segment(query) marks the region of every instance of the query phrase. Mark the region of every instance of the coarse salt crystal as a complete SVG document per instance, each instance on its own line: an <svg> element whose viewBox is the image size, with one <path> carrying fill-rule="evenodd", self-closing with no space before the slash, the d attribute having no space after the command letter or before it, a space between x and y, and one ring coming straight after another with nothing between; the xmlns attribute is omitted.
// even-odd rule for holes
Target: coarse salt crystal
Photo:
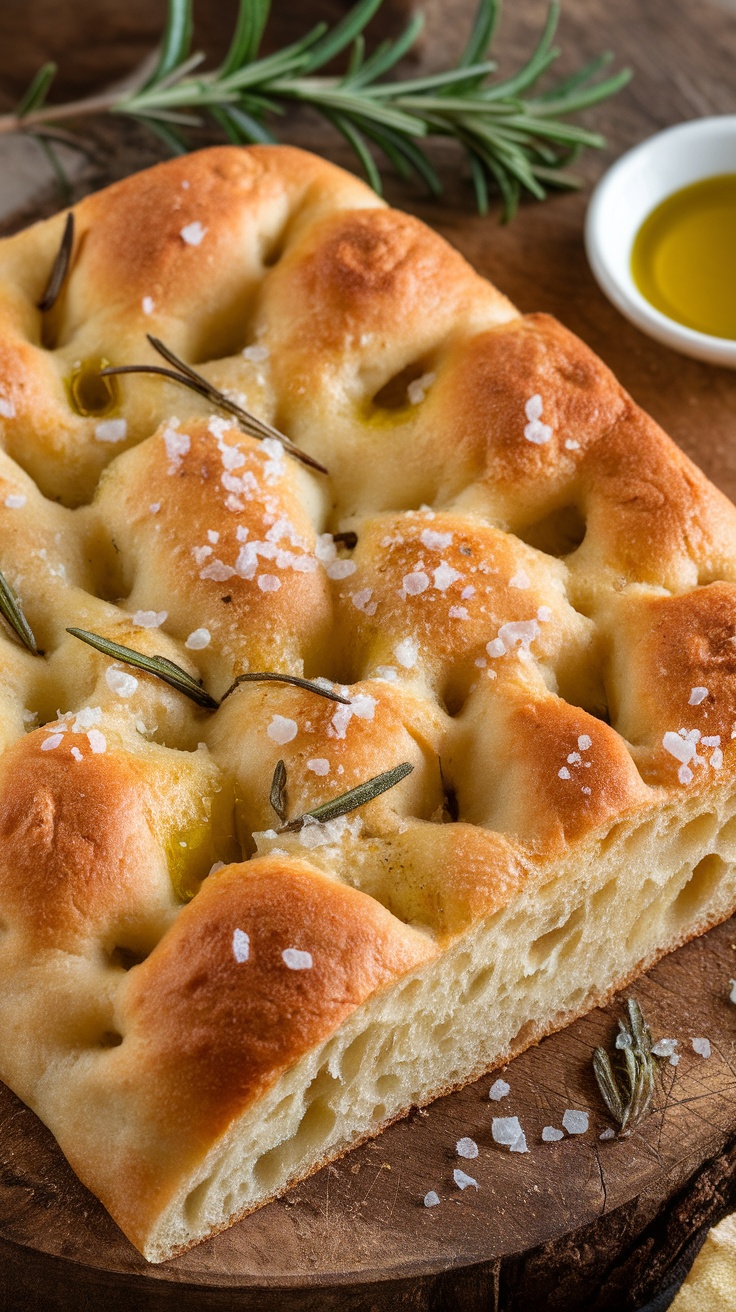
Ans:
<svg viewBox="0 0 736 1312"><path fill-rule="evenodd" d="M95 425L95 436L98 441L110 443L117 443L125 440L127 433L127 421L123 418L104 420Z"/></svg>
<svg viewBox="0 0 736 1312"><path fill-rule="evenodd" d="M494 1101L499 1101L505 1097L510 1093L510 1085L499 1077L493 1084L489 1092L489 1098Z"/></svg>
<svg viewBox="0 0 736 1312"><path fill-rule="evenodd" d="M166 451L170 462L168 470L169 474L175 472L181 466L181 458L189 452L191 443L188 435L180 432L174 427L170 425L165 428L163 435Z"/></svg>
<svg viewBox="0 0 736 1312"><path fill-rule="evenodd" d="M16 414L15 406L11 399L0 395L0 417L9 418L14 418Z"/></svg>
<svg viewBox="0 0 736 1312"><path fill-rule="evenodd" d="M541 1137L543 1142L556 1142L564 1138L563 1131L553 1126L545 1126L542 1130Z"/></svg>
<svg viewBox="0 0 736 1312"><path fill-rule="evenodd" d="M334 580L339 580L348 577L357 571L357 565L350 559L336 559L326 563L324 567L328 577Z"/></svg>
<svg viewBox="0 0 736 1312"><path fill-rule="evenodd" d="M423 1204L425 1208L431 1208L440 1204L440 1198L434 1190L430 1190L424 1195Z"/></svg>
<svg viewBox="0 0 736 1312"><path fill-rule="evenodd" d="M397 644L394 648L393 654L400 665L407 669L413 668L416 664L419 652L419 645L416 639L412 637L407 637Z"/></svg>
<svg viewBox="0 0 736 1312"><path fill-rule="evenodd" d="M462 577L460 572L451 567L447 562L443 561L433 570L434 584L435 590L444 591L454 582Z"/></svg>
<svg viewBox="0 0 736 1312"><path fill-rule="evenodd" d="M245 962L249 959L250 945L249 935L237 927L233 932L232 943L232 949L234 957L237 963L241 964Z"/></svg>
<svg viewBox="0 0 736 1312"><path fill-rule="evenodd" d="M205 648L210 644L211 636L210 631L206 628L202 627L191 632L185 641L185 646L191 650L200 650Z"/></svg>
<svg viewBox="0 0 736 1312"><path fill-rule="evenodd" d="M711 1057L711 1046L710 1041L706 1038L696 1038L691 1039L692 1046L695 1053L706 1059Z"/></svg>
<svg viewBox="0 0 736 1312"><path fill-rule="evenodd" d="M564 780L570 780L571 776L570 772L566 766L562 766L558 771L558 777Z"/></svg>
<svg viewBox="0 0 736 1312"><path fill-rule="evenodd" d="M684 738L679 734L668 730L664 735L662 740L662 744L666 751L673 756L679 761L686 765L696 754L696 749L694 741Z"/></svg>
<svg viewBox="0 0 736 1312"><path fill-rule="evenodd" d="M615 1132L612 1127L608 1127L603 1130L599 1136L599 1140L606 1141L611 1140L615 1138Z"/></svg>
<svg viewBox="0 0 736 1312"><path fill-rule="evenodd" d="M577 440L568 438L564 443L565 449L572 451L580 449L580 444Z"/></svg>
<svg viewBox="0 0 736 1312"><path fill-rule="evenodd" d="M207 228L203 227L200 221L196 220L186 225L180 231L180 235L186 244L193 246L199 246L207 232Z"/></svg>
<svg viewBox="0 0 736 1312"><path fill-rule="evenodd" d="M151 315L155 308L155 301L149 296L144 296L141 301L143 312L147 315Z"/></svg>
<svg viewBox="0 0 736 1312"><path fill-rule="evenodd" d="M127 698L133 695L138 686L138 679L134 676L116 666L111 666L107 668L105 675L106 681L109 687L114 693L122 698Z"/></svg>
<svg viewBox="0 0 736 1312"><path fill-rule="evenodd" d="M100 730L93 728L88 731L87 736L92 752L96 754L101 754L105 752L107 745L105 737Z"/></svg>
<svg viewBox="0 0 736 1312"><path fill-rule="evenodd" d="M167 618L168 613L165 611L157 612L150 610L147 611L139 610L133 613L132 618L133 623L139 627L150 629L157 628L163 624Z"/></svg>
<svg viewBox="0 0 736 1312"><path fill-rule="evenodd" d="M578 747L581 752L589 750L592 745L592 738L586 734L578 736Z"/></svg>
<svg viewBox="0 0 736 1312"><path fill-rule="evenodd" d="M519 569L511 578L509 581L509 586L519 589L529 589L531 581L528 575L523 569Z"/></svg>
<svg viewBox="0 0 736 1312"><path fill-rule="evenodd" d="M368 616L375 614L377 607L377 603L371 601L372 595L372 589L366 588L352 594L351 598L353 605Z"/></svg>
<svg viewBox="0 0 736 1312"><path fill-rule="evenodd" d="M503 656L518 646L525 650L529 650L530 644L539 634L539 626L536 619L525 621L516 621L505 623L499 628L498 637L486 644L486 650L490 656L495 657Z"/></svg>
<svg viewBox="0 0 736 1312"><path fill-rule="evenodd" d="M516 1151L527 1151L525 1136L517 1116L511 1117L494 1117L492 1121L492 1136L495 1142ZM516 1146L522 1144L523 1140L523 1146Z"/></svg>
<svg viewBox="0 0 736 1312"><path fill-rule="evenodd" d="M319 776L324 776L328 774L330 767L330 762L325 758L311 758L306 764L308 769Z"/></svg>
<svg viewBox="0 0 736 1312"><path fill-rule="evenodd" d="M469 619L469 614L467 608L462 606L452 605L448 611L448 617L456 619L465 620Z"/></svg>
<svg viewBox="0 0 736 1312"><path fill-rule="evenodd" d="M264 592L274 592L280 589L281 585L281 581L276 575L266 573L258 576L257 583L260 590Z"/></svg>
<svg viewBox="0 0 736 1312"><path fill-rule="evenodd" d="M288 968L295 971L311 969L313 965L313 959L311 953L293 948L287 948L282 953L282 959Z"/></svg>
<svg viewBox="0 0 736 1312"><path fill-rule="evenodd" d="M589 1128L589 1114L586 1112L569 1109L565 1111L562 1120L562 1124L565 1130L571 1135L578 1135L586 1133Z"/></svg>
<svg viewBox="0 0 736 1312"><path fill-rule="evenodd" d="M80 749L76 746L71 746L71 755L75 761L79 762L83 760L83 755Z"/></svg>
<svg viewBox="0 0 736 1312"><path fill-rule="evenodd" d="M434 382L437 375L433 372L428 372L408 384L407 389L407 395L409 402L413 405L419 405L425 398L426 391Z"/></svg>
<svg viewBox="0 0 736 1312"><path fill-rule="evenodd" d="M462 1190L464 1190L469 1187L473 1187L477 1190L479 1186L476 1180L457 1167L453 1172L453 1178L456 1185Z"/></svg>
<svg viewBox="0 0 736 1312"><path fill-rule="evenodd" d="M633 1043L632 1034L625 1030L619 1030L615 1040L615 1046L617 1050L624 1050L632 1047Z"/></svg>
<svg viewBox="0 0 736 1312"><path fill-rule="evenodd" d="M253 344L246 347L242 350L242 356L247 360L254 363L261 363L268 359L270 354L269 350L264 344Z"/></svg>
<svg viewBox="0 0 736 1312"><path fill-rule="evenodd" d="M538 608L537 617L540 622L548 622L551 620L553 612L549 606L543 605Z"/></svg>
<svg viewBox="0 0 736 1312"><path fill-rule="evenodd" d="M524 428L524 435L526 439L534 444L541 445L549 441L552 435L552 428L541 422L541 417L543 406L541 395L536 394L525 403L525 414L528 422Z"/></svg>
<svg viewBox="0 0 736 1312"><path fill-rule="evenodd" d="M161 502L154 502L149 504L149 512L153 514L158 513L161 507Z"/></svg>
<svg viewBox="0 0 736 1312"><path fill-rule="evenodd" d="M462 600L469 600L475 595L476 589L472 584L464 587L462 590L460 595Z"/></svg>
<svg viewBox="0 0 736 1312"><path fill-rule="evenodd" d="M690 695L688 700L688 704L694 706L699 705L708 695L708 689L703 686L696 686L691 689Z"/></svg>
<svg viewBox="0 0 736 1312"><path fill-rule="evenodd" d="M402 589L400 595L404 597L419 595L428 589L430 585L430 580L427 574L423 571L414 571L404 576Z"/></svg>
<svg viewBox="0 0 736 1312"><path fill-rule="evenodd" d="M298 731L298 724L292 719L275 714L272 719L267 729L268 736L275 742L279 744L286 744L294 739Z"/></svg>
<svg viewBox="0 0 736 1312"><path fill-rule="evenodd" d="M27 499L24 494L9 494L5 499L4 503L6 507L13 509L18 509L22 508L26 505Z"/></svg>
<svg viewBox="0 0 736 1312"><path fill-rule="evenodd" d="M478 1155L478 1148L476 1142L472 1139L468 1137L461 1137L456 1144L456 1151L458 1156L467 1159L475 1159Z"/></svg>
<svg viewBox="0 0 736 1312"><path fill-rule="evenodd" d="M41 750L46 751L53 750L61 744L63 740L63 733L55 733L44 740L41 745Z"/></svg>
<svg viewBox="0 0 736 1312"><path fill-rule="evenodd" d="M452 544L453 538L452 532L441 532L426 528L420 533L420 540L424 546L431 550L444 550Z"/></svg>
<svg viewBox="0 0 736 1312"><path fill-rule="evenodd" d="M664 1057L670 1057L674 1052L678 1044L678 1040L670 1038L664 1038L657 1041L652 1047L651 1051L655 1056Z"/></svg>

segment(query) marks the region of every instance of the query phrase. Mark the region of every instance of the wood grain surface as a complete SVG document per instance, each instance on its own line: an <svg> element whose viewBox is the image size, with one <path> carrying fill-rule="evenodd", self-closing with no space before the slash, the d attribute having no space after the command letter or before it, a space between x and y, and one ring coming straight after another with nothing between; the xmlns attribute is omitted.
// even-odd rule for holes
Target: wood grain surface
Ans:
<svg viewBox="0 0 736 1312"><path fill-rule="evenodd" d="M730 979L736 975L736 923L730 921L666 959L634 987L657 1036L678 1037L683 1055L678 1069L668 1068L657 1110L629 1141L600 1142L606 1121L591 1075L591 1050L613 1038L620 999L551 1037L513 1062L504 1073L511 1087L500 1114L520 1116L531 1151L511 1155L491 1141L490 1077L414 1115L213 1241L162 1267L148 1267L62 1159L50 1135L18 1100L0 1086L0 1307L5 1312L33 1310L232 1309L448 1312L525 1312L634 1309L663 1288L703 1227L736 1201L736 1009L729 1001ZM468 183L450 156L442 164L450 195L444 204L429 203L392 185L388 196L437 228L524 310L549 310L592 345L632 392L723 490L736 499L736 374L682 358L646 338L621 318L596 288L585 259L582 234L588 192L526 206L508 229L472 215ZM729 5L681 0L566 0L559 40L568 69L608 46L636 70L633 83L618 99L588 117L610 137L607 155L583 162L590 182L616 154L661 127L706 113L736 112L736 10ZM87 189L153 161L158 153L137 128L118 123L93 128L101 159L85 175ZM497 44L505 66L529 51L543 14L542 3L509 6ZM589 1133L548 1145L539 1138L544 1124L559 1124L566 1107L591 1110ZM479 1158L467 1166L480 1187L460 1192L452 1182L456 1140L466 1134L478 1141ZM307 118L289 124L290 139L348 163L332 138ZM454 42L470 16L466 5L457 0L442 15ZM429 34L428 57L435 65L444 30L436 24ZM690 1039L708 1036L713 1054L707 1061L692 1051ZM421 1203L429 1188L440 1194L441 1205L428 1211ZM54 203L47 197L34 208L47 211Z"/></svg>

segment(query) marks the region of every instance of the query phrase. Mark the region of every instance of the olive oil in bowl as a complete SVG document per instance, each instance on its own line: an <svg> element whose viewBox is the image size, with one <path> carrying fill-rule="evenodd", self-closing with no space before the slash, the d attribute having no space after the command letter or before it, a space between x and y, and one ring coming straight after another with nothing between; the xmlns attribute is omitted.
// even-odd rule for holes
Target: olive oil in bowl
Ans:
<svg viewBox="0 0 736 1312"><path fill-rule="evenodd" d="M686 327L711 336L736 340L736 172L710 177L676 191L659 204L645 219L635 237L631 258L631 273L638 290L660 312Z"/></svg>

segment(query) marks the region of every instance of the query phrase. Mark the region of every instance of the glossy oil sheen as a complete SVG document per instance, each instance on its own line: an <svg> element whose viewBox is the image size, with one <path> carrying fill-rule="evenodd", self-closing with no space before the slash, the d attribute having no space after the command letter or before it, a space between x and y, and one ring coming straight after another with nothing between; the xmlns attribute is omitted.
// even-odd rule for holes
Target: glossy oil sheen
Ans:
<svg viewBox="0 0 736 1312"><path fill-rule="evenodd" d="M631 265L633 279L640 292L659 311L685 326L705 334L736 340L736 174L724 174L705 179L675 192L656 207L643 223L634 241Z"/></svg>

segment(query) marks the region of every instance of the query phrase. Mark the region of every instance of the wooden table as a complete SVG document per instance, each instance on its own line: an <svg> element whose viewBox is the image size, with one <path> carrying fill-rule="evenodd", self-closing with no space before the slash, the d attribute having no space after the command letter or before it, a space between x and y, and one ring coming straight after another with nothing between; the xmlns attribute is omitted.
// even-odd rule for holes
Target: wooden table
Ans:
<svg viewBox="0 0 736 1312"><path fill-rule="evenodd" d="M591 1052L598 1042L611 1042L621 1002L594 1013L515 1060L504 1074L512 1088L502 1113L519 1115L529 1140L529 1155L511 1155L491 1142L490 1077L414 1115L218 1238L164 1267L147 1267L63 1161L48 1133L8 1091L0 1092L0 1307L10 1312L32 1309L271 1309L326 1309L530 1312L636 1308L668 1283L674 1265L700 1230L736 1200L736 1009L728 1000L731 976L736 974L736 923L729 922L660 963L635 989L656 1034L679 1037L683 1054L678 1070L668 1069L658 1109L629 1141L599 1142L606 1123L591 1074ZM630 327L598 292L584 258L582 228L587 193L526 206L510 228L471 215L469 190L448 162L449 201L439 205L393 189L390 194L442 232L524 310L551 310L597 350L635 396L724 490L736 499L736 375L674 355ZM722 4L675 0L567 0L559 39L570 67L608 46L637 71L630 89L590 118L610 136L609 159L659 127L704 113L736 112L736 10ZM97 139L117 148L88 180L95 186L157 157L137 129L117 124L97 130ZM529 51L543 11L536 0L508 13L498 42L504 64ZM569 1107L591 1109L591 1130L583 1136L543 1145L539 1132ZM452 1184L455 1140L469 1134L481 1147L472 1169L481 1189L461 1192ZM290 136L343 162L346 157L312 125L294 123ZM708 1036L713 1047L709 1061L692 1052L692 1036ZM431 1211L422 1206L423 1195L433 1187L443 1202ZM598 176L607 159L588 157L587 177ZM454 37L456 5L444 18ZM53 203L35 198L37 213Z"/></svg>

